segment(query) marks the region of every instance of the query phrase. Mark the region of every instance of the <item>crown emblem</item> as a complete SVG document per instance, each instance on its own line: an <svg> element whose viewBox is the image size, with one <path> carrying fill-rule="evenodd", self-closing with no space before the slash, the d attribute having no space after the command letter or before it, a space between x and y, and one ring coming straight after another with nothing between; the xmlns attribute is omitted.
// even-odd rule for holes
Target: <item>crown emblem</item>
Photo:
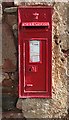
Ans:
<svg viewBox="0 0 69 120"><path fill-rule="evenodd" d="M39 13L35 13L37 12L33 13L33 14L35 17L35 19L38 19L39 15Z"/></svg>

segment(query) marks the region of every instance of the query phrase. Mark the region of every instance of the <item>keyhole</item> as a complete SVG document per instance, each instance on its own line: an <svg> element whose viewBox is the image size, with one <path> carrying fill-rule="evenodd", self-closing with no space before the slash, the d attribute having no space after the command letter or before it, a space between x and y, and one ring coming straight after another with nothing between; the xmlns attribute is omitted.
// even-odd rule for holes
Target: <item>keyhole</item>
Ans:
<svg viewBox="0 0 69 120"><path fill-rule="evenodd" d="M31 71L31 68L29 68L29 71Z"/></svg>

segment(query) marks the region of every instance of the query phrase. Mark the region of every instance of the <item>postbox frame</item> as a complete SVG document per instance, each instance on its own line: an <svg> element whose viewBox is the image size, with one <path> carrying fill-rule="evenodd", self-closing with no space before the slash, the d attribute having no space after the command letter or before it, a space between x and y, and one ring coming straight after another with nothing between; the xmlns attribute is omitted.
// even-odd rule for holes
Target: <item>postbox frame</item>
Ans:
<svg viewBox="0 0 69 120"><path fill-rule="evenodd" d="M40 93L42 94L38 93L40 92L36 93L37 91L35 93L30 91L29 92L27 91L28 92L24 91L23 81L24 83L23 76L25 77L23 74L23 67L25 63L24 64L23 57L23 42L21 38L20 28L20 24L21 20L20 21L20 16L19 16L18 25L18 48L19 58L18 56L19 62L19 97L22 98L52 98L52 36L52 32L51 30L50 38L49 39L51 39L51 41L49 40L48 40L48 36L46 39L47 43L46 43L48 47L47 46L47 50L48 54L46 55L50 54L49 57L47 56L49 59L50 57L50 61L48 65L48 58L47 60L47 64L48 66L47 65L48 70L46 74L47 74L46 79L48 79L47 82L46 86L47 90L46 93ZM31 6L26 7L28 6L25 7L22 7L22 6L18 8L18 15L21 15L20 14L19 10L23 8L30 8ZM34 38L33 36L32 40L36 39L41 40L45 40L45 38ZM38 6L40 7L37 6L34 6L35 9L35 7L40 8L42 8L42 6ZM28 24L22 24L22 26L28 26ZM49 23L47 22L45 23L49 25ZM27 38L24 38L25 41ZM51 6L50 8L52 9ZM38 25L39 27L39 22ZM50 51L49 49L50 46ZM49 41L49 43L47 42ZM49 69L50 67L50 71ZM44 24L43 25L44 27Z"/></svg>

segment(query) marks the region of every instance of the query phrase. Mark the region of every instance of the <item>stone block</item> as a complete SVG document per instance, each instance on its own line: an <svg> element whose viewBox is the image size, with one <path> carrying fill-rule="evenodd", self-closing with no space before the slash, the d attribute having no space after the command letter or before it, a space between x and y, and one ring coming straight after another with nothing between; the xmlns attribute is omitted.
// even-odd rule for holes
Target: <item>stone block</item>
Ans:
<svg viewBox="0 0 69 120"><path fill-rule="evenodd" d="M17 13L17 7L8 7L10 8L5 8L4 11L6 13Z"/></svg>
<svg viewBox="0 0 69 120"><path fill-rule="evenodd" d="M18 99L16 107L19 109L22 109L22 99Z"/></svg>

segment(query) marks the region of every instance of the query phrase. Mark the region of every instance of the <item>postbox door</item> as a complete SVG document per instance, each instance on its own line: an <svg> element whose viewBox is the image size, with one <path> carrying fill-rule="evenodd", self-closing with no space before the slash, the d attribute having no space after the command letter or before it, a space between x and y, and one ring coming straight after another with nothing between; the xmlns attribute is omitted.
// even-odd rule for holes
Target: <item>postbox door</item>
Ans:
<svg viewBox="0 0 69 120"><path fill-rule="evenodd" d="M47 90L47 85L48 77L47 79L48 65L47 67L48 63L48 40L44 39L46 40L32 39L34 40L27 40L23 43L24 51L24 63L25 67L24 65L25 69L24 68L25 72L24 85L24 92L46 92Z"/></svg>

